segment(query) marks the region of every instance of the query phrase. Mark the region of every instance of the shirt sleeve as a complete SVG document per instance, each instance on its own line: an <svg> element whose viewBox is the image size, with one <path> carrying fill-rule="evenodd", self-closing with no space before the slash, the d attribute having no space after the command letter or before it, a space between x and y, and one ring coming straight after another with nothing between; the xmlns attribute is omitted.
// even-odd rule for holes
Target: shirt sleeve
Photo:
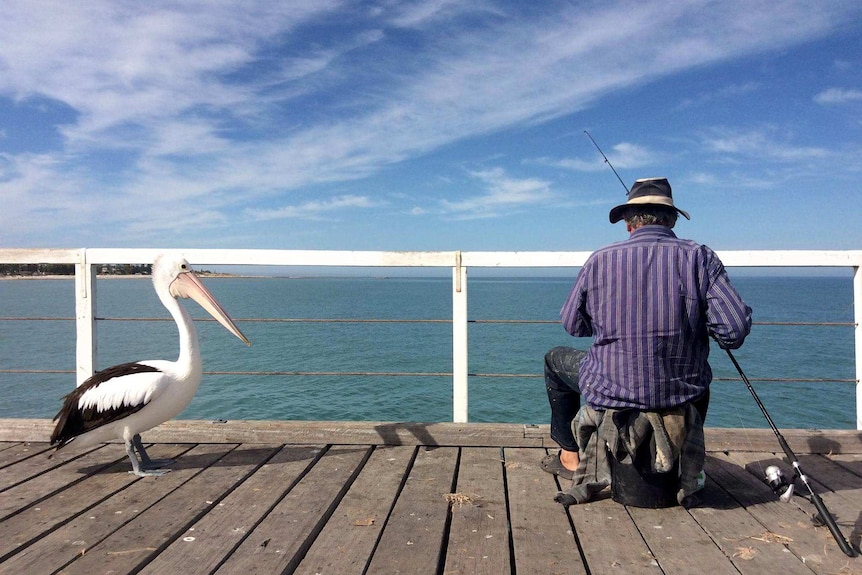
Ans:
<svg viewBox="0 0 862 575"><path fill-rule="evenodd" d="M752 322L752 309L746 305L739 294L731 283L724 267L717 255L708 248L704 248L707 261L708 284L706 297L707 305L706 315L707 319L707 328L710 335L716 339L722 349L737 349L742 345L751 328Z"/></svg>
<svg viewBox="0 0 862 575"><path fill-rule="evenodd" d="M576 337L587 337L593 335L592 320L586 309L586 301L589 284L588 278L590 262L588 261L581 269L570 293L561 310L560 314L563 327L570 334Z"/></svg>

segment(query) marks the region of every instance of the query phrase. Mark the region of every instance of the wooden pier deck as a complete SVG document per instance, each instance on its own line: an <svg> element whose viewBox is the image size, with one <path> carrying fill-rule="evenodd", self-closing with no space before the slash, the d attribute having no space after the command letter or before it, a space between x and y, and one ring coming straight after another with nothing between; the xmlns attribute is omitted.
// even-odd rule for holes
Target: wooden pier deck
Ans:
<svg viewBox="0 0 862 575"><path fill-rule="evenodd" d="M170 422L144 435L152 457L177 459L170 473L158 478L139 478L127 473L130 465L120 444L109 444L86 450L64 450L48 459L48 420L0 420L0 574L277 574L543 574L841 574L862 573L862 559L849 558L840 551L827 529L812 523L813 506L801 496L782 504L764 483L762 468L780 462L776 440L769 430L707 430L707 484L700 507L651 510L626 507L606 498L567 510L553 501L560 483L538 467L539 460L552 446L545 427L493 424L385 424L337 422ZM785 436L848 539L858 548L862 524L862 442L859 431L786 431Z"/></svg>

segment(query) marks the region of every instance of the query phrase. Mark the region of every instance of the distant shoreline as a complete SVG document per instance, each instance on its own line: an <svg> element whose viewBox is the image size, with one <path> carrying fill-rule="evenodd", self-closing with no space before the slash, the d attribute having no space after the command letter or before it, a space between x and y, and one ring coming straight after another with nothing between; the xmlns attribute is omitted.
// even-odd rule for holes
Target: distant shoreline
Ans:
<svg viewBox="0 0 862 575"><path fill-rule="evenodd" d="M301 280L324 279L346 280L365 279L387 280L392 279L448 279L446 275L413 276L409 275L258 275L211 272L194 272L201 278L266 279L284 279ZM787 274L767 273L753 273L747 271L732 270L731 279L753 278L816 279L831 278L852 280L852 275L827 269L818 269L813 273L799 273L797 268L796 273L792 272ZM480 281L487 280L497 281L502 280L530 280L541 279L574 281L574 275L541 275L537 276L521 275L504 275L476 274L471 279ZM49 274L51 275L0 275L0 281L29 280L74 280L76 275ZM148 274L97 274L98 280L109 279L129 280L142 279L150 280L152 276Z"/></svg>
<svg viewBox="0 0 862 575"><path fill-rule="evenodd" d="M0 276L0 281L5 280L74 280L76 275L9 275L7 276ZM138 274L132 275L108 274L97 274L97 279L118 279L125 280L144 279L151 280L151 275ZM218 278L222 277L229 278L252 277L260 277L258 276L245 276L232 274L218 273L204 273L196 272L196 275L203 278Z"/></svg>

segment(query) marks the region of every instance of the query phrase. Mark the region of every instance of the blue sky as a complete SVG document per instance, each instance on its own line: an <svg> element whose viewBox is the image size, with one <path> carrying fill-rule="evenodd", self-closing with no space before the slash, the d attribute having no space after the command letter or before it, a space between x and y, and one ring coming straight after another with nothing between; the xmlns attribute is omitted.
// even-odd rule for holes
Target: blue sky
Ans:
<svg viewBox="0 0 862 575"><path fill-rule="evenodd" d="M625 237L625 226L608 224L608 210L625 199L622 187L583 132L589 130L628 185L639 177L668 176L678 205L692 214L675 231L718 249L862 249L862 4L856 0L804 1L630 1L509 2L448 0L345 2L335 0L180 2L6 0L0 6L0 244L4 247L160 247L395 250L590 250Z"/></svg>

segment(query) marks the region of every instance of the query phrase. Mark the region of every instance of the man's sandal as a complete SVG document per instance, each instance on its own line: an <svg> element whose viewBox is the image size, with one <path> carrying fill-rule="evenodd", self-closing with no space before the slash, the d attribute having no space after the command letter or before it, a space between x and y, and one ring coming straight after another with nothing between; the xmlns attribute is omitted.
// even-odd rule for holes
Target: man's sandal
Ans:
<svg viewBox="0 0 862 575"><path fill-rule="evenodd" d="M573 471L566 468L561 462L559 452L553 454L549 454L544 457L541 462L541 468L545 471L566 480L572 480L574 473Z"/></svg>

